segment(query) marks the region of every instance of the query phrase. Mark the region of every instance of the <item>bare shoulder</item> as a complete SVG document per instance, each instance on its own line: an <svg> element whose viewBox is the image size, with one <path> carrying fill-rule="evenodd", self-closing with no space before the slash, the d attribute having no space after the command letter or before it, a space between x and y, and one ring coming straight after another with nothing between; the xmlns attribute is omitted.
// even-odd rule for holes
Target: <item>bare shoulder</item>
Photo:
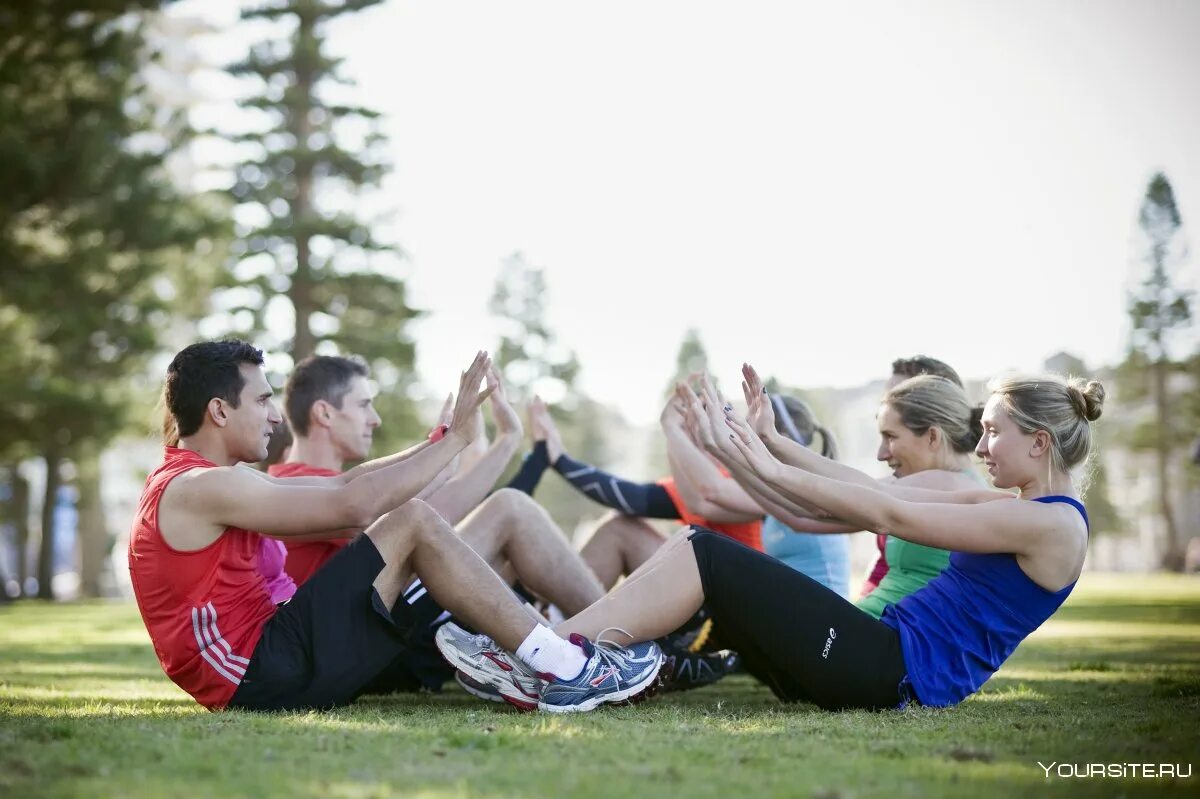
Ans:
<svg viewBox="0 0 1200 799"><path fill-rule="evenodd" d="M1077 580L1082 570L1088 542L1087 526L1079 512L1068 503L1056 502L1049 503L1027 501L1018 503L1026 514L1037 519L1037 526L1042 533L1033 543L1026 557L1017 557L1021 567L1032 580L1047 590L1056 591Z"/></svg>
<svg viewBox="0 0 1200 799"><path fill-rule="evenodd" d="M226 496L232 489L235 481L244 480L237 473L237 467L215 467L206 469L196 469L183 473L172 480L165 489L160 502L158 516L159 529L164 539L172 548L183 551L192 551L206 547L219 537L225 527L211 518L220 498Z"/></svg>
<svg viewBox="0 0 1200 799"><path fill-rule="evenodd" d="M194 469L178 476L168 485L163 497L163 506L179 506L183 507L208 505L218 495L229 491L233 486L243 484L251 475L258 474L255 470L240 465L202 469Z"/></svg>

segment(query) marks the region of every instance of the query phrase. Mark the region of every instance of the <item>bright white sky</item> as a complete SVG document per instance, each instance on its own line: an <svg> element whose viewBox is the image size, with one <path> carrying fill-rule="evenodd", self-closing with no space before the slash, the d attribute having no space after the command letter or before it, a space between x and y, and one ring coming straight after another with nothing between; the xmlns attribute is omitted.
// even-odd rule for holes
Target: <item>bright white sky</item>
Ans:
<svg viewBox="0 0 1200 799"><path fill-rule="evenodd" d="M328 46L345 58L362 102L387 114L394 169L381 199L397 213L386 233L409 253L405 271L414 302L429 314L415 329L421 377L434 393L450 388L475 349L495 347L497 328L485 309L501 259L517 249L547 273L551 328L583 361L582 388L636 422L651 421L685 329L698 327L716 372L732 386L744 358L793 386L852 385L882 377L893 357L924 353L947 360L968 378L1039 366L1045 357L1065 349L1096 365L1118 360L1128 334L1124 311L1138 207L1149 177L1162 168L1173 182L1192 244L1200 239L1200 3L1078 0L1053 2L608 2L392 2L334 25ZM171 13L236 26L236 0L184 0ZM206 41L201 55L221 62L241 55L236 32ZM1185 280L1197 284L1194 257Z"/></svg>

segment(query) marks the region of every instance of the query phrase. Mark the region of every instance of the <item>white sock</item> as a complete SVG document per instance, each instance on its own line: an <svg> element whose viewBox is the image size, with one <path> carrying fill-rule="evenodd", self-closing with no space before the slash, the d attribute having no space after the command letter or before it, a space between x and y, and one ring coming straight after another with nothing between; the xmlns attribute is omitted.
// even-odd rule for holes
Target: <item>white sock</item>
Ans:
<svg viewBox="0 0 1200 799"><path fill-rule="evenodd" d="M552 674L562 679L568 680L578 676L586 664L587 660L581 648L558 636L548 627L539 623L521 644L515 652L515 656L536 672Z"/></svg>

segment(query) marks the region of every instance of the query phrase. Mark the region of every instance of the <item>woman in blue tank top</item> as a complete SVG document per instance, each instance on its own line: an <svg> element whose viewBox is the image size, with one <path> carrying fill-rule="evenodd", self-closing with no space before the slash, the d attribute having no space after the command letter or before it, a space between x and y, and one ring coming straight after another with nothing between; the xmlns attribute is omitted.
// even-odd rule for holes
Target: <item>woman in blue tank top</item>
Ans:
<svg viewBox="0 0 1200 799"><path fill-rule="evenodd" d="M738 418L705 378L699 396L685 397L689 429L711 453L719 451L741 480L756 481L758 489L796 513L833 518L953 553L947 570L873 619L833 592L771 558L701 532L677 535L617 589L555 630L592 636L618 628L635 641L651 640L674 629L705 603L728 645L741 653L746 668L786 700L807 700L827 709L900 707L911 701L933 706L952 706L978 690L1024 639L1054 613L1071 592L1082 568L1088 537L1087 514L1079 500L1072 472L1086 460L1091 444L1091 423L1101 415L1105 391L1100 383L1056 377L1016 378L995 382L983 415L984 433L976 448L997 489L941 491L878 483L868 475L825 458L774 432L773 407L755 371L743 368L750 405L748 419Z"/></svg>

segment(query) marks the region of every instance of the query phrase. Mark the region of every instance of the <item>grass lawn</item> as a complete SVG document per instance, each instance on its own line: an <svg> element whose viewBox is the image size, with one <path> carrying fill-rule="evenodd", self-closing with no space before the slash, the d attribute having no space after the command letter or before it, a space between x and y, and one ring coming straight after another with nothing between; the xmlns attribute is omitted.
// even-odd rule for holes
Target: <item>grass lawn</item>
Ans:
<svg viewBox="0 0 1200 799"><path fill-rule="evenodd" d="M440 797L460 796L563 797L708 796L738 799L749 796L885 797L1200 794L1200 778L1048 778L1038 763L1168 763L1200 767L1200 577L1088 575L1063 610L1025 643L983 691L954 710L826 713L807 705L781 705L751 679L742 675L702 690L576 717L550 717L491 708L452 688L443 695L372 699L338 712L269 715L204 712L162 675L133 604L25 604L0 608L0 797L63 796L141 796Z"/></svg>

